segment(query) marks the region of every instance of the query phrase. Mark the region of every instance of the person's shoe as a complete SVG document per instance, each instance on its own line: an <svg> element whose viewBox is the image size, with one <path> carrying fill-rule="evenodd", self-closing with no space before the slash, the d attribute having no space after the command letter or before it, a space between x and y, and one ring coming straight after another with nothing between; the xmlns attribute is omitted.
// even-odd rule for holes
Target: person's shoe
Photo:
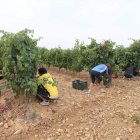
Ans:
<svg viewBox="0 0 140 140"><path fill-rule="evenodd" d="M105 89L101 89L100 93L102 94L106 93L106 90Z"/></svg>
<svg viewBox="0 0 140 140"><path fill-rule="evenodd" d="M91 94L91 90L89 90L88 89L87 94Z"/></svg>
<svg viewBox="0 0 140 140"><path fill-rule="evenodd" d="M49 102L47 101L42 101L40 104L43 106L48 106L49 104Z"/></svg>

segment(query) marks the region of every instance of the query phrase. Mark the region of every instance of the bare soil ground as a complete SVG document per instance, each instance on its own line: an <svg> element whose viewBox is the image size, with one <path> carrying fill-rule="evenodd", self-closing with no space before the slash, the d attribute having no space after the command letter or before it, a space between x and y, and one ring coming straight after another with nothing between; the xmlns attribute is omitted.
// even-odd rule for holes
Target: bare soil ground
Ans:
<svg viewBox="0 0 140 140"><path fill-rule="evenodd" d="M110 88L105 88L101 90L99 85L94 87L92 94L87 94L85 89L84 91L78 90L72 88L72 81L78 79L83 80L90 81L88 73L76 73L70 72L63 70L54 69L49 68L47 72L51 73L58 83L59 91L59 99L55 102L47 106L42 106L33 98L28 106L25 104L18 105L17 99L13 99L12 106L6 110L0 113L0 140L140 140L140 78L135 78L132 80L123 79L121 78L113 79L113 82ZM11 97L12 92L9 90L2 94L6 97Z"/></svg>

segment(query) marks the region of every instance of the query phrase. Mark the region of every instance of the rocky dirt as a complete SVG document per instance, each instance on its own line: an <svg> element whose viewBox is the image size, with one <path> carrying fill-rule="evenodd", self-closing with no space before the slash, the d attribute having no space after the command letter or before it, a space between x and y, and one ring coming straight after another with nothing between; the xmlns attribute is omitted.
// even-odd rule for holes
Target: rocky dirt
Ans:
<svg viewBox="0 0 140 140"><path fill-rule="evenodd" d="M55 102L47 106L42 106L33 98L28 106L25 104L17 105L17 99L12 99L12 106L6 110L0 113L0 140L140 140L140 78L134 78L133 80L129 80L121 78L113 79L113 82L110 88L102 88L98 85L95 86L91 94L86 94L87 90L77 90L72 88L72 81L78 79L83 80L90 81L88 73L77 73L69 72L64 70L60 70L54 69L48 69L48 72L51 73L58 83L59 91L59 99ZM11 97L12 92L6 91L3 96Z"/></svg>

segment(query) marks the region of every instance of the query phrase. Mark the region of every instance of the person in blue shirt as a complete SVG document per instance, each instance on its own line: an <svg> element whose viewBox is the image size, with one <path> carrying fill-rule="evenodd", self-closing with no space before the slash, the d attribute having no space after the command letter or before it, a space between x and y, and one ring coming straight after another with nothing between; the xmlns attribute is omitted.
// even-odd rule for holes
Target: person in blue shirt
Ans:
<svg viewBox="0 0 140 140"><path fill-rule="evenodd" d="M100 85L104 86L103 85L103 83L102 74L105 73L109 78L109 70L111 66L109 65L111 64L100 64L96 66L91 69L89 73L90 73L91 81L89 88L88 93L91 93L91 89L92 89L94 84L95 84L96 80L97 78L99 82L100 80Z"/></svg>

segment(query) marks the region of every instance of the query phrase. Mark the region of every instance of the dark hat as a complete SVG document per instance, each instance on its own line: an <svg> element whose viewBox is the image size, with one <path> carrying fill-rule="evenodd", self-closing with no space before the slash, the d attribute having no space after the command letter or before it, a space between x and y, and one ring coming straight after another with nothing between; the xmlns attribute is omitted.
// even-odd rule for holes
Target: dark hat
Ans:
<svg viewBox="0 0 140 140"><path fill-rule="evenodd" d="M39 68L38 71L38 73L42 75L43 74L47 73L47 72L46 68Z"/></svg>
<svg viewBox="0 0 140 140"><path fill-rule="evenodd" d="M111 66L108 62L106 65L107 67L111 67Z"/></svg>

